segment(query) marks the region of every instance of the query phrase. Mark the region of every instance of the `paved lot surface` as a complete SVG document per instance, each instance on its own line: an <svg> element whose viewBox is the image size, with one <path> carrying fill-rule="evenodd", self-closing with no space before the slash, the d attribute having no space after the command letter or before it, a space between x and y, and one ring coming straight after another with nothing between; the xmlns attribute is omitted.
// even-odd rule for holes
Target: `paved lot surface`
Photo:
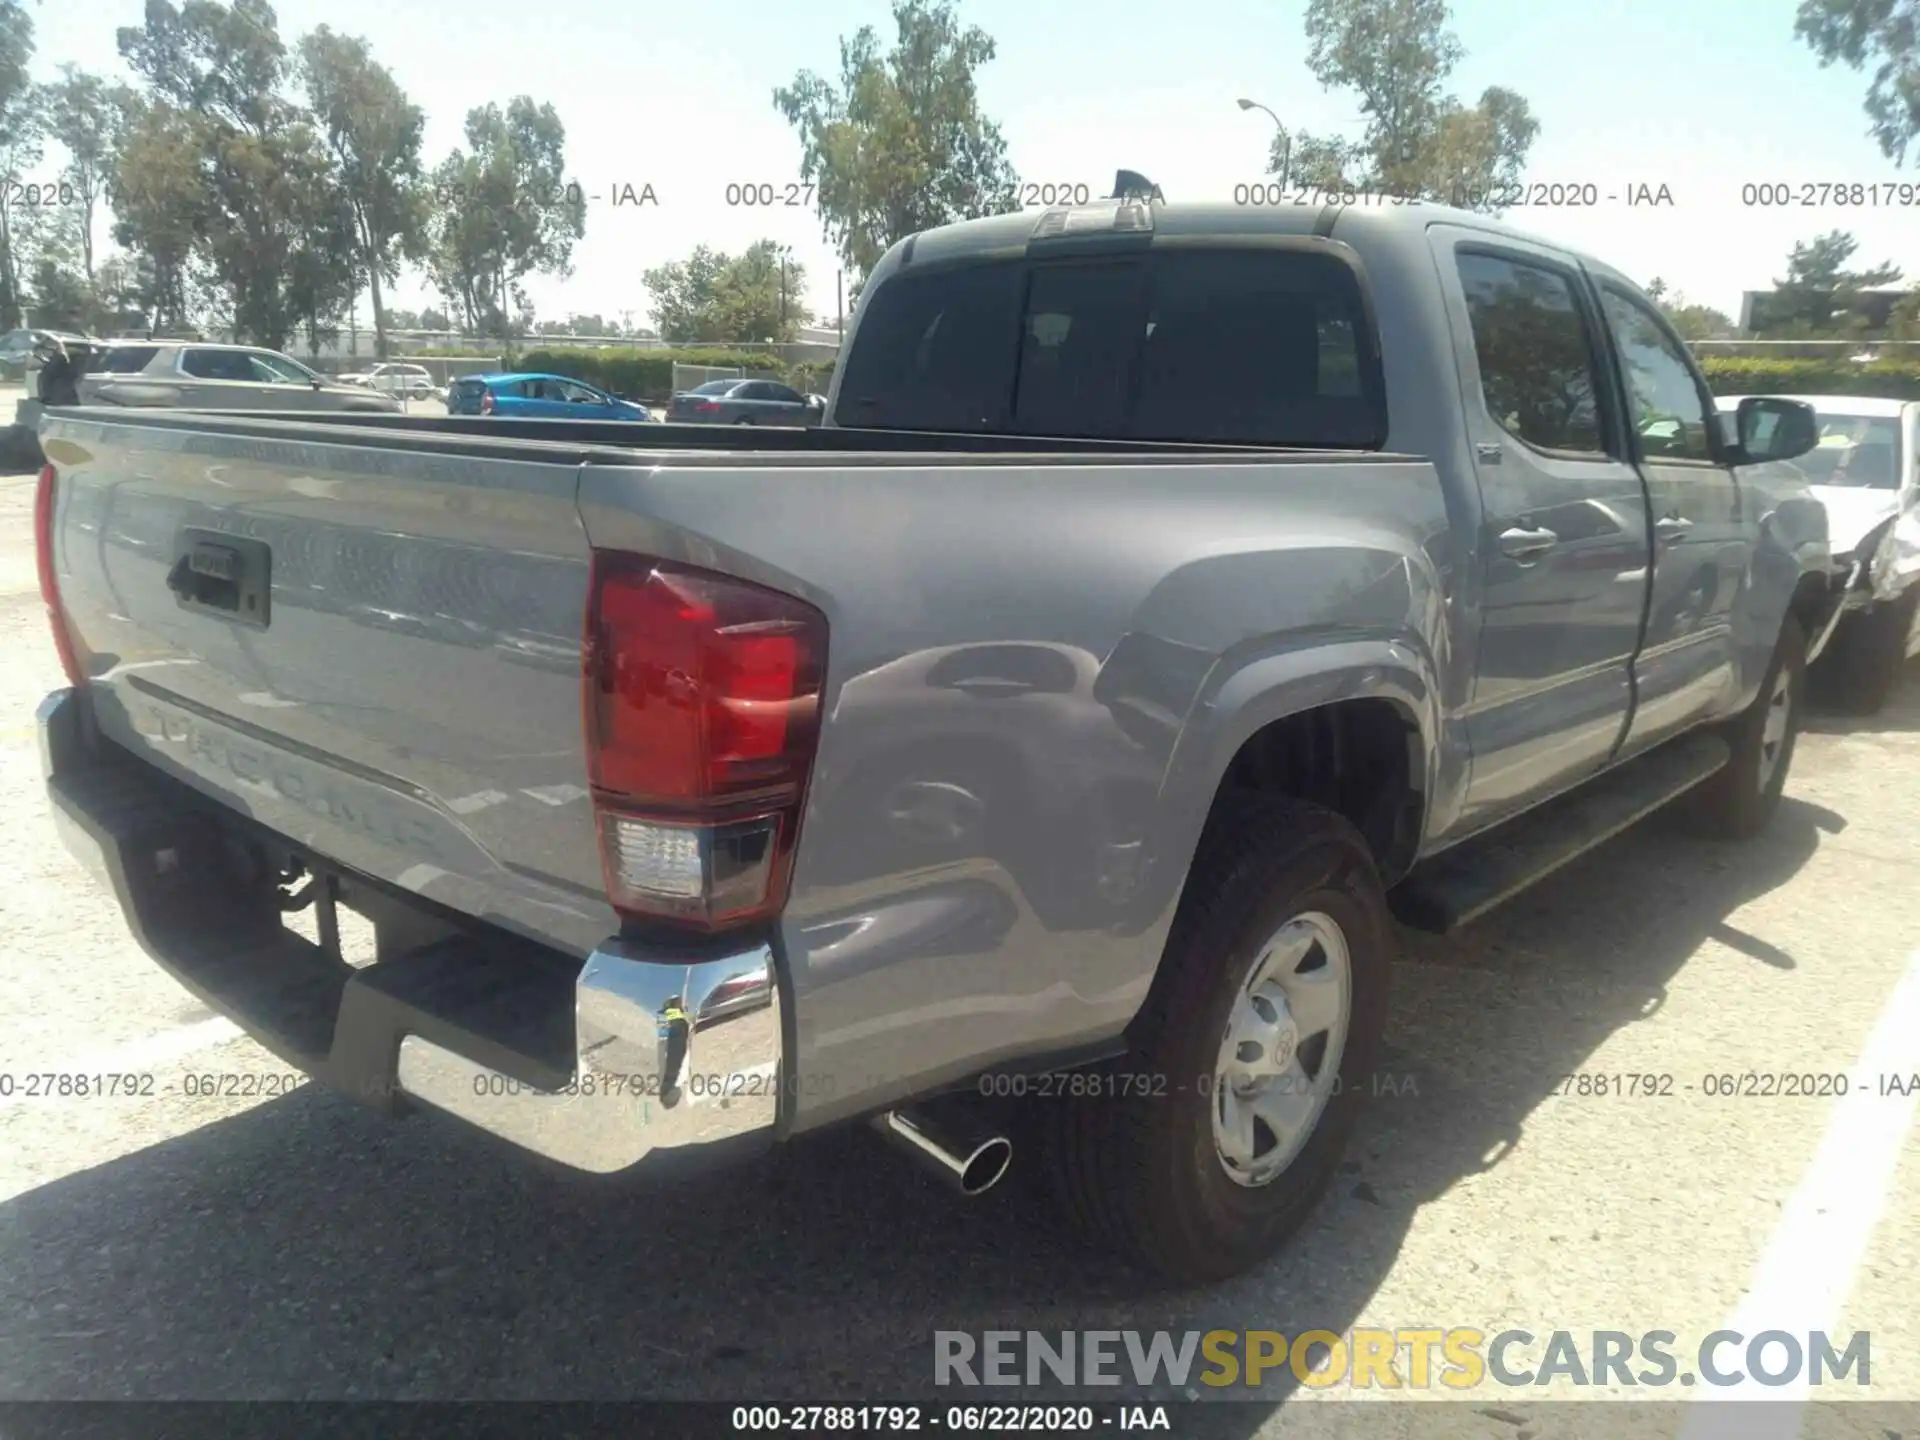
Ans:
<svg viewBox="0 0 1920 1440"><path fill-rule="evenodd" d="M30 477L0 478L0 814L0 1072L117 1070L154 1074L152 1098L0 1099L0 1397L712 1398L809 1400L929 1396L934 1329L1333 1329L1370 1325L1676 1332L1683 1356L1708 1332L1764 1312L1790 1329L1871 1330L1872 1396L1906 1410L1808 1418L1806 1434L1920 1434L1920 1150L1910 1102L1874 1097L1860 1057L1902 1074L1920 1069L1920 682L1869 724L1823 719L1803 739L1786 802L1766 837L1734 849L1682 839L1656 821L1571 868L1458 940L1409 939L1398 971L1388 1067L1403 1091L1373 1101L1347 1174L1290 1250L1253 1276L1203 1292L1170 1291L1081 1247L1021 1185L958 1203L859 1132L826 1136L746 1171L664 1192L550 1173L443 1124L383 1121L308 1085L265 1100L188 1097L187 1075L280 1075L281 1065L203 1010L138 953L111 901L58 846L39 791L31 707L60 680L33 581ZM1595 1395L1561 1382L1533 1391L1477 1389L1453 1410L1467 1433L1527 1437L1571 1432L1546 1399ZM1235 1434L1334 1426L1323 1393L1274 1386L1223 1420ZM1706 1076L1846 1073L1849 1098L1708 1097ZM1665 1098L1560 1094L1567 1073L1672 1075ZM1598 1434L1676 1433L1685 1407L1615 1415ZM1367 1434L1414 1433L1410 1410L1366 1411Z"/></svg>

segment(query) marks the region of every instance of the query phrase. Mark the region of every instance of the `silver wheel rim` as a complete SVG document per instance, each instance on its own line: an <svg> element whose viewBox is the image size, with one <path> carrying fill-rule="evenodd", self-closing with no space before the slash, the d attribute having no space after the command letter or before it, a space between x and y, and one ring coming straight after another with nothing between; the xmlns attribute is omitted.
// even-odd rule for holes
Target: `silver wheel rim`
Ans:
<svg viewBox="0 0 1920 1440"><path fill-rule="evenodd" d="M1763 722L1760 751L1758 785L1763 792L1768 788L1779 766L1788 738L1791 715L1791 675L1783 668L1776 678L1769 696Z"/></svg>
<svg viewBox="0 0 1920 1440"><path fill-rule="evenodd" d="M1351 1014L1352 965L1343 931L1329 915L1308 911L1286 921L1262 945L1230 1012L1218 1055L1212 1095L1212 1128L1216 1152L1227 1175L1241 1186L1258 1187L1271 1183L1287 1168L1309 1138L1336 1087Z"/></svg>

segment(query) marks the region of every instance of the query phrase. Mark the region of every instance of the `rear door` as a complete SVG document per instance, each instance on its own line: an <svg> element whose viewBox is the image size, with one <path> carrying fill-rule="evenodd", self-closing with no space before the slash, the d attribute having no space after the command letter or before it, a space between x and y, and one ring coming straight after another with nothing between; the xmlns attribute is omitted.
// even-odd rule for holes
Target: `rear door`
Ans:
<svg viewBox="0 0 1920 1440"><path fill-rule="evenodd" d="M1739 683L1733 614L1753 557L1754 524L1736 471L1722 457L1717 407L1689 352L1653 306L1610 278L1599 281L1602 304L1629 405L1628 441L1650 494L1653 519L1653 572L1644 643L1634 667L1638 704L1627 746L1634 750L1650 745L1706 715L1723 710Z"/></svg>
<svg viewBox="0 0 1920 1440"><path fill-rule="evenodd" d="M180 350L176 365L181 391L181 405L192 408L247 409L268 408L272 394L243 350L201 346L185 346Z"/></svg>
<svg viewBox="0 0 1920 1440"><path fill-rule="evenodd" d="M503 418L528 418L540 415L542 402L537 398L535 380L494 381L489 388L494 400L493 415Z"/></svg>
<svg viewBox="0 0 1920 1440"><path fill-rule="evenodd" d="M1477 543L1483 590L1479 660L1466 725L1473 758L1463 824L1477 828L1562 789L1599 770L1622 739L1632 706L1631 670L1646 599L1648 542L1646 490L1626 455L1599 313L1578 264L1556 251L1456 227L1434 227L1430 234L1449 310L1483 512Z"/></svg>

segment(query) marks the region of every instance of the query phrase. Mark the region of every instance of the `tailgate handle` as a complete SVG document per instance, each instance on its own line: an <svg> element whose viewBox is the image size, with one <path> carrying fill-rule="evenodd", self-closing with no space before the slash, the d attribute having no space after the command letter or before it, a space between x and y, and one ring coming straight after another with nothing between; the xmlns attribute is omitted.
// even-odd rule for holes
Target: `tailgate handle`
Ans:
<svg viewBox="0 0 1920 1440"><path fill-rule="evenodd" d="M211 612L254 627L266 628L269 620L270 572L271 551L263 542L248 538L188 529L181 532L166 582L182 608Z"/></svg>

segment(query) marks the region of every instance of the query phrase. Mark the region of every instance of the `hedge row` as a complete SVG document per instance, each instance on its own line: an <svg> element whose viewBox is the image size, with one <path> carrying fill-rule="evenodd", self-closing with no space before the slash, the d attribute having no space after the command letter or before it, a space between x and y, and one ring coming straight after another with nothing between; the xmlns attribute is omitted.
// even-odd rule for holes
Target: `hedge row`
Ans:
<svg viewBox="0 0 1920 1440"><path fill-rule="evenodd" d="M757 374L784 374L785 366L772 354L709 349L643 350L577 348L529 349L520 355L513 368L525 371L545 371L565 375L597 386L616 395L655 403L672 396L674 363L734 368Z"/></svg>
<svg viewBox="0 0 1920 1440"><path fill-rule="evenodd" d="M1843 394L1920 401L1920 361L1891 361L1857 364L1831 360L1725 356L1703 356L1698 360L1712 390L1717 394Z"/></svg>

